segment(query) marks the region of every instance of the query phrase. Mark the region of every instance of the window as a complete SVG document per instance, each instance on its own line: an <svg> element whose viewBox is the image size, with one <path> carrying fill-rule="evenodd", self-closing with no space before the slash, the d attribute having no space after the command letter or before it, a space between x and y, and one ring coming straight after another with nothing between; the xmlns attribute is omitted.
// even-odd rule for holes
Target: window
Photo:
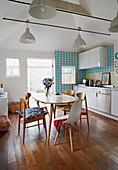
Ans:
<svg viewBox="0 0 118 170"><path fill-rule="evenodd" d="M75 84L75 66L62 66L62 84Z"/></svg>
<svg viewBox="0 0 118 170"><path fill-rule="evenodd" d="M9 77L19 77L20 75L19 61L19 59L14 58L16 59L12 58L7 58L6 61L6 76Z"/></svg>

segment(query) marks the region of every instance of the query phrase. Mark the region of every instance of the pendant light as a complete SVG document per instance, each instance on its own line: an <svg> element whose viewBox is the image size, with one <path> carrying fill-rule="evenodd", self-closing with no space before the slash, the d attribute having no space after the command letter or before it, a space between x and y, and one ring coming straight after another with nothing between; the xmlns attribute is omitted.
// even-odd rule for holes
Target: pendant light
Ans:
<svg viewBox="0 0 118 170"><path fill-rule="evenodd" d="M110 27L108 31L113 32L118 32L118 8L117 10L117 15L112 21ZM118 0L117 1L117 9L118 7Z"/></svg>
<svg viewBox="0 0 118 170"><path fill-rule="evenodd" d="M78 0L61 0L63 1L75 4L80 5L80 1Z"/></svg>
<svg viewBox="0 0 118 170"><path fill-rule="evenodd" d="M29 10L29 14L33 17L39 19L49 19L55 17L57 13L57 11L52 0L33 0L30 6Z"/></svg>
<svg viewBox="0 0 118 170"><path fill-rule="evenodd" d="M27 20L26 23L27 23L27 27L25 33L24 32L20 39L20 42L23 43L30 44L35 42L35 38L34 37L30 31L28 27L29 20Z"/></svg>
<svg viewBox="0 0 118 170"><path fill-rule="evenodd" d="M82 28L78 27L79 33L77 38L74 42L74 43L73 47L76 48L84 48L86 45L85 41L83 40L80 34L81 29Z"/></svg>

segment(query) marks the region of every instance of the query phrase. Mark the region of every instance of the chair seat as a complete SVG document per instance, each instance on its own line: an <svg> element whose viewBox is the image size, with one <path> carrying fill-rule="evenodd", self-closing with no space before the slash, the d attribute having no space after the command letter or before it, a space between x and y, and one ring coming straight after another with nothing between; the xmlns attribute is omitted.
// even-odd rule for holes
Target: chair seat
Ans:
<svg viewBox="0 0 118 170"><path fill-rule="evenodd" d="M58 133L59 131L60 133L60 128L61 124L62 124L67 120L69 115L64 115L66 116L57 117L59 118L54 119L54 125Z"/></svg>
<svg viewBox="0 0 118 170"><path fill-rule="evenodd" d="M70 107L68 106L64 107L63 106L62 110L68 112L70 111Z"/></svg>
<svg viewBox="0 0 118 170"><path fill-rule="evenodd" d="M63 107L67 106L67 104L56 104L57 107Z"/></svg>
<svg viewBox="0 0 118 170"><path fill-rule="evenodd" d="M25 109L25 119L30 119L35 118L41 115L45 115L49 113L48 112L44 112L46 111L39 109L41 108L35 107L33 108L31 108ZM23 117L23 110L18 110L17 112Z"/></svg>
<svg viewBox="0 0 118 170"><path fill-rule="evenodd" d="M67 119L69 115L63 115L65 116L61 116L54 119L54 121L57 120Z"/></svg>
<svg viewBox="0 0 118 170"><path fill-rule="evenodd" d="M70 112L70 110L72 106L73 103L71 103L71 104L66 106L62 108L63 111Z"/></svg>

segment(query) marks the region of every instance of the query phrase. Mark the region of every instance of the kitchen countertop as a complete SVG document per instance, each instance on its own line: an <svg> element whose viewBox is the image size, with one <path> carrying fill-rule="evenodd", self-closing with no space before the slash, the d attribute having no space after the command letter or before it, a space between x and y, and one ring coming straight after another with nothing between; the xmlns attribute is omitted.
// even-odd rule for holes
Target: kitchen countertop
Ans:
<svg viewBox="0 0 118 170"><path fill-rule="evenodd" d="M96 87L92 86L94 87L90 86L86 86L82 84L77 84L79 85L75 85L73 86L77 86L85 88L97 88L104 89L108 89L112 91L118 91L118 87Z"/></svg>

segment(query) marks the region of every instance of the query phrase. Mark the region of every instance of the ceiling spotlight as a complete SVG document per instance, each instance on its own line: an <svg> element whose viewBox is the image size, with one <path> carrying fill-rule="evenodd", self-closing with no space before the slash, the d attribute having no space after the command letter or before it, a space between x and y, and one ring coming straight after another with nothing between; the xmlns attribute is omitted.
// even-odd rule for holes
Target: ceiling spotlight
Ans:
<svg viewBox="0 0 118 170"><path fill-rule="evenodd" d="M39 19L49 19L55 17L57 13L57 11L54 4L52 0L33 0L30 6L29 10L29 14L33 17Z"/></svg>
<svg viewBox="0 0 118 170"><path fill-rule="evenodd" d="M30 44L35 42L35 37L34 39L33 33L32 35L28 27L28 25L29 19L28 21L27 19L26 24L27 22L27 27L25 33L23 33L20 39L20 42L23 43Z"/></svg>
<svg viewBox="0 0 118 170"><path fill-rule="evenodd" d="M85 41L83 40L80 34L81 29L82 28L78 27L79 33L77 38L74 42L74 43L73 47L76 48L84 48L86 45Z"/></svg>
<svg viewBox="0 0 118 170"><path fill-rule="evenodd" d="M113 32L118 32L118 9L117 11L117 15L112 21L110 27L108 31ZM118 0L117 1L117 9L118 7Z"/></svg>

